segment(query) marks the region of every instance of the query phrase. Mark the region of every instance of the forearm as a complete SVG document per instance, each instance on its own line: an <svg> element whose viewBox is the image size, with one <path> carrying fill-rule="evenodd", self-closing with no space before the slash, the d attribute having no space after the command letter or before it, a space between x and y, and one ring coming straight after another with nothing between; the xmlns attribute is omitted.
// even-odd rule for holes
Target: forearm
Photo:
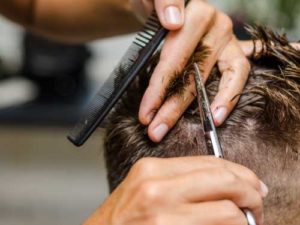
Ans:
<svg viewBox="0 0 300 225"><path fill-rule="evenodd" d="M33 11L34 7L33 5L34 1L32 0L1 0L0 3L0 13L10 19L16 22L27 26L32 23L33 17Z"/></svg>
<svg viewBox="0 0 300 225"><path fill-rule="evenodd" d="M59 40L71 42L78 42L115 35L131 32L137 30L140 25L132 13L126 1L116 0L76 0L78 1L70 0L35 0L34 4L32 0L0 0L0 12L9 18L25 26L29 29L45 36L51 37Z"/></svg>

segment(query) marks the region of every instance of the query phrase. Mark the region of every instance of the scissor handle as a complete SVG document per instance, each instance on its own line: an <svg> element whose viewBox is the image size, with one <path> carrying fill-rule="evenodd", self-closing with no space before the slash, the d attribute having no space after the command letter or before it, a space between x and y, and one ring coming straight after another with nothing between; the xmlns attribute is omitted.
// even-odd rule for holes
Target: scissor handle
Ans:
<svg viewBox="0 0 300 225"><path fill-rule="evenodd" d="M257 225L255 218L251 211L247 209L243 209L243 211L246 217L248 224L249 225Z"/></svg>

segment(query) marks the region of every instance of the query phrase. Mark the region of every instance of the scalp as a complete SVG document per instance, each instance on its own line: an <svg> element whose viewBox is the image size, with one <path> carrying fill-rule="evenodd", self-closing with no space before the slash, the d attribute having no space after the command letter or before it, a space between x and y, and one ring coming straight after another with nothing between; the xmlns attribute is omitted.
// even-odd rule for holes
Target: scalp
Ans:
<svg viewBox="0 0 300 225"><path fill-rule="evenodd" d="M300 197L300 165L298 161L300 156L300 52L291 47L284 35L279 35L265 28L259 27L249 28L254 40L259 39L263 44L263 51L258 54L253 54L251 72L245 90L241 95L237 106L223 125L217 129L220 140L226 159L242 164L253 170L270 188L270 194L266 201L266 225L283 225L288 224L295 225L300 224ZM158 60L158 56L154 56L148 67L143 70L114 110L110 116L107 132L105 156L108 170L108 178L111 191L123 180L134 163L143 157L159 157L163 158L184 156L207 155L203 134L198 115L196 101L192 104L169 133L160 144L153 143L147 136L147 128L139 123L138 118L139 103L148 84L149 78ZM200 44L185 70L175 75L170 85L167 89L168 97L175 95L181 95L182 91L188 83L191 72L190 63L195 61L200 65L210 51ZM216 67L214 68L206 85L207 90L210 100L216 95L221 74Z"/></svg>

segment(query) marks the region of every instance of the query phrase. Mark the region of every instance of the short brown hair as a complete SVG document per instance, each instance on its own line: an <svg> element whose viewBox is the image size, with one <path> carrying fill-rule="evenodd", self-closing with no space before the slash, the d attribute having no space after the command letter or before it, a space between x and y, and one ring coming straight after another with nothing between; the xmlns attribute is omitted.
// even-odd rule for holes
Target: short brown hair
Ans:
<svg viewBox="0 0 300 225"><path fill-rule="evenodd" d="M266 215L266 221L275 224L300 224L300 218L300 166L298 162L300 149L300 52L291 47L286 37L278 34L266 28L257 26L249 29L254 40L260 40L263 45L263 50L258 54L254 54L251 60L252 66L250 76L244 91L241 95L237 106L223 125L217 129L226 159L245 165L258 174L271 188L271 192L267 202L268 209ZM124 96L110 116L105 147L105 152L109 183L111 191L123 180L134 163L142 157L173 157L199 155L207 154L204 145L203 131L199 122L195 101L161 143L157 144L153 143L147 136L145 127L139 123L138 118L139 103L148 84L150 74L157 62L158 57L154 57L149 65L141 73ZM168 89L169 96L179 94L188 82L189 70L188 65L183 72L174 77L172 85ZM217 68L214 68L206 85L209 97L214 98L221 75ZM192 60L200 63L209 51L200 44ZM280 213L276 212L278 204L280 207Z"/></svg>

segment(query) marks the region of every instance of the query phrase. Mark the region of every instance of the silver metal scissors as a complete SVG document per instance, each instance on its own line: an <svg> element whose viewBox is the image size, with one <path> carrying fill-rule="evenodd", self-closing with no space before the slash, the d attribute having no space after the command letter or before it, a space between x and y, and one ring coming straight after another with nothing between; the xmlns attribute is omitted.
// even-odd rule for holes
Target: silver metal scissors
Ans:
<svg viewBox="0 0 300 225"><path fill-rule="evenodd" d="M224 158L223 150L222 150L217 133L212 114L209 101L204 84L202 80L201 73L197 64L195 62L194 64L195 80L197 93L197 97L198 105L200 113L201 121L204 131L207 150L210 155L214 155L219 158ZM251 211L247 209L242 210L246 217L248 224L249 225L255 225L257 224L253 215Z"/></svg>

